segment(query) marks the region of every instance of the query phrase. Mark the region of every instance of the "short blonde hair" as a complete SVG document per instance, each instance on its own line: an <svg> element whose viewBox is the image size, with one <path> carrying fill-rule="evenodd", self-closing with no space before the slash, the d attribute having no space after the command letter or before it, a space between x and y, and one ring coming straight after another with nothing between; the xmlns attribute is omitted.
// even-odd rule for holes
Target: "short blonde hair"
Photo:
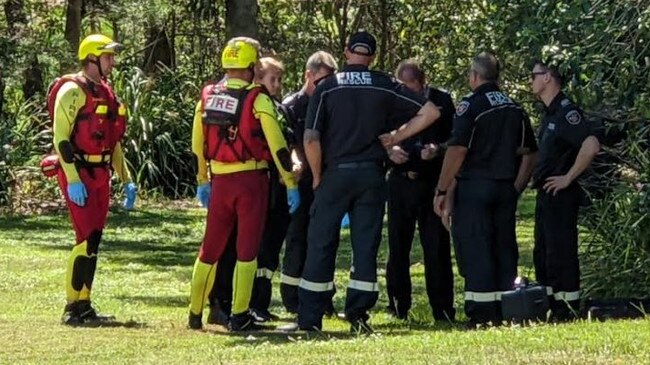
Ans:
<svg viewBox="0 0 650 365"><path fill-rule="evenodd" d="M255 78L259 80L263 78L269 70L272 70L282 74L284 71L284 67L283 63L279 60L275 58L271 57L264 57L260 59L255 68Z"/></svg>

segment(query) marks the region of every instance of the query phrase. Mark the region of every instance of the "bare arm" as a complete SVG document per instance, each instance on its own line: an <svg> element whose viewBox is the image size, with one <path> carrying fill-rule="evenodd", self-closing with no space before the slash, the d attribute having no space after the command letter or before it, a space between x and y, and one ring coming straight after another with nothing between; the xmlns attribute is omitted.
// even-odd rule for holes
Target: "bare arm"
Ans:
<svg viewBox="0 0 650 365"><path fill-rule="evenodd" d="M446 152L439 180L437 186L438 190L446 191L451 186L465 159L468 150L465 146L456 145L454 146L449 146Z"/></svg>
<svg viewBox="0 0 650 365"><path fill-rule="evenodd" d="M537 154L536 152L523 155L522 159L514 185L516 190L520 193L525 189L530 179L534 165L536 161Z"/></svg>
<svg viewBox="0 0 650 365"><path fill-rule="evenodd" d="M428 101L422 107L415 116L397 130L389 133L384 134L379 137L385 147L390 147L399 143L425 129L440 117L440 111L432 102Z"/></svg>
<svg viewBox="0 0 650 365"><path fill-rule="evenodd" d="M313 129L306 129L305 131L303 140L305 153L308 162L313 176L313 187L316 188L320 184L322 169L322 152L320 138L320 132Z"/></svg>

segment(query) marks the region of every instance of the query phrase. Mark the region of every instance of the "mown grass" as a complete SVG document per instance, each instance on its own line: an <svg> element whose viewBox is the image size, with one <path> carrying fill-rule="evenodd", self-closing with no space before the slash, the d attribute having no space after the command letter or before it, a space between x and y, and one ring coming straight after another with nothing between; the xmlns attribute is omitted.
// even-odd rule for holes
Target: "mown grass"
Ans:
<svg viewBox="0 0 650 365"><path fill-rule="evenodd" d="M385 293L381 293L371 321L377 333L369 337L350 334L346 323L335 319L325 320L323 333L314 336L282 334L272 330L248 334L231 334L217 326L209 326L202 333L185 329L191 270L203 231L205 211L190 205L144 205L134 212L112 211L105 233L94 290L93 300L102 311L115 314L120 322L116 326L107 328L68 328L57 323L64 303L63 284L65 264L71 245L72 235L67 216L0 217L0 363L182 363L311 364L329 363L434 364L650 364L650 320L599 322L584 322L562 325L541 325L524 328L512 327L466 332L461 325L433 322L424 293L423 268L420 263L421 251L417 245L413 256L414 304L411 321L394 320L383 312L386 302ZM521 246L520 273L532 275L532 214L534 203L530 195L525 195L521 203L518 237ZM342 244L337 274L338 293L345 293L349 264L349 245ZM283 322L292 319L278 304L276 291L272 310L281 315ZM457 276L456 306L462 311L462 280ZM384 266L386 255L386 243L384 239L380 260ZM336 295L336 306L343 308L343 295ZM345 230L342 239L349 240Z"/></svg>

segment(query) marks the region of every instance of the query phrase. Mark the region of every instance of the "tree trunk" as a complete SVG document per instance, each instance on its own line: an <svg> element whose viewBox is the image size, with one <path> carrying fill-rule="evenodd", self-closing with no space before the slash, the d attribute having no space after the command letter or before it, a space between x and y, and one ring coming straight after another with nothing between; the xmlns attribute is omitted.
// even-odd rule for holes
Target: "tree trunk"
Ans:
<svg viewBox="0 0 650 365"><path fill-rule="evenodd" d="M3 112L4 96L5 84L2 75L0 75L0 121L2 120L3 116Z"/></svg>
<svg viewBox="0 0 650 365"><path fill-rule="evenodd" d="M149 33L146 42L147 51L145 54L145 60L143 68L146 73L154 73L157 69L158 65L163 65L173 69L174 61L174 55L170 40L165 29L161 29L158 25L152 25L149 29Z"/></svg>
<svg viewBox="0 0 650 365"><path fill-rule="evenodd" d="M8 26L9 34L13 37L17 36L21 29L27 22L27 18L24 9L24 0L8 0L4 5L4 10L6 21Z"/></svg>
<svg viewBox="0 0 650 365"><path fill-rule="evenodd" d="M226 34L228 39L239 36L246 36L258 39L258 32L257 17L258 9L257 0L226 0Z"/></svg>
<svg viewBox="0 0 650 365"><path fill-rule="evenodd" d="M43 91L43 73L40 64L36 55L34 54L31 59L30 64L23 72L24 79L23 90L24 99L26 100Z"/></svg>
<svg viewBox="0 0 650 365"><path fill-rule="evenodd" d="M82 0L67 0L68 3L66 13L66 19L65 30L64 34L65 38L68 42L73 53L76 54L78 49L80 40L81 32L81 14Z"/></svg>

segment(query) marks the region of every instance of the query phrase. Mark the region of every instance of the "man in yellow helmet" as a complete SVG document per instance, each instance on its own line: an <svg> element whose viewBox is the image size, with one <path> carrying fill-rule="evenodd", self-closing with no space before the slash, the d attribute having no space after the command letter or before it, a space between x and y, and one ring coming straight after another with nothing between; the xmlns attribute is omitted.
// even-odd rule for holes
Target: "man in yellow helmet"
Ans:
<svg viewBox="0 0 650 365"><path fill-rule="evenodd" d="M244 36L230 39L222 53L222 66L226 72L226 79L219 83L206 85L196 107L192 135L192 150L196 157L198 168L197 183L197 196L204 206L208 206L206 230L199 254L194 267L191 288L189 323L190 329L201 329L203 308L214 282L217 263L221 258L232 230L237 226L237 260L233 281L233 303L228 327L232 331L243 331L259 328L249 313L248 308L257 268L256 258L264 227L268 205L269 163L275 163L287 188L287 196L290 212L294 212L300 204L300 197L292 172L291 157L277 121L275 106L268 94L258 85L253 83L254 68L258 61L259 43L255 40Z"/></svg>
<svg viewBox="0 0 650 365"><path fill-rule="evenodd" d="M106 221L109 206L111 167L125 184L125 208L132 209L135 200L136 190L125 163L120 142L126 130L126 108L118 99L105 78L113 71L115 51L121 46L106 36L96 34L86 37L80 44L78 58L82 64L82 70L76 74L66 75L56 80L48 95L48 106L53 123L54 145L59 160L58 181L67 203L76 237L75 245L68 260L66 276L66 303L62 324L75 325L101 322L112 317L98 315L91 305L90 295L97 262L98 248Z"/></svg>

